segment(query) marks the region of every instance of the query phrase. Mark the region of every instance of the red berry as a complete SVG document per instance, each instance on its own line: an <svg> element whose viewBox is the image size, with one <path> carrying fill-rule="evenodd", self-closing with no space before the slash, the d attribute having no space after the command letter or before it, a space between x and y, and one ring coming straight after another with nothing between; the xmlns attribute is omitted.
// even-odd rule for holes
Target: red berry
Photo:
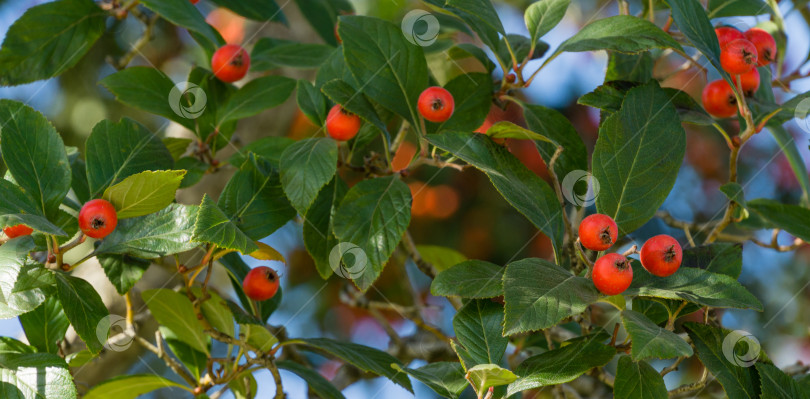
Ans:
<svg viewBox="0 0 810 399"><path fill-rule="evenodd" d="M757 68L752 68L752 70L746 73L739 75L732 76L732 77L736 85L736 76L740 76L741 84L743 92L748 96L752 96L756 92L759 87L760 83L760 75Z"/></svg>
<svg viewBox="0 0 810 399"><path fill-rule="evenodd" d="M454 109L454 99L450 92L441 87L434 86L426 89L420 94L417 105L420 113L426 120L433 122L440 123L446 121L452 116Z"/></svg>
<svg viewBox="0 0 810 399"><path fill-rule="evenodd" d="M101 239L113 232L117 225L117 214L113 205L108 201L101 199L94 199L84 204L79 213L78 219L79 227L84 234L92 238Z"/></svg>
<svg viewBox="0 0 810 399"><path fill-rule="evenodd" d="M196 4L200 1L198 0L191 0L190 1L192 4Z"/></svg>
<svg viewBox="0 0 810 399"><path fill-rule="evenodd" d="M729 83L723 79L719 79L708 84L704 89L702 95L702 99L703 105L707 112L712 115L719 118L727 118L735 115L738 109L735 95Z"/></svg>
<svg viewBox="0 0 810 399"><path fill-rule="evenodd" d="M9 239L12 239L18 237L32 234L33 229L23 224L17 224L19 225L10 226L3 228L3 231Z"/></svg>
<svg viewBox="0 0 810 399"><path fill-rule="evenodd" d="M715 31L721 50L725 48L728 44L730 42L737 39L744 39L744 34L737 29L733 27L726 26L716 27Z"/></svg>
<svg viewBox="0 0 810 399"><path fill-rule="evenodd" d="M514 83L516 80L516 76L514 73L510 73L509 75L508 73L506 80L510 83Z"/></svg>
<svg viewBox="0 0 810 399"><path fill-rule="evenodd" d="M642 247L640 254L640 259L643 267L652 274L657 276L664 277L671 275L677 271L681 264L682 260L682 249L679 243L672 237L662 233L647 240Z"/></svg>
<svg viewBox="0 0 810 399"><path fill-rule="evenodd" d="M247 52L241 46L234 44L228 44L218 49L214 54L211 61L211 65L215 76L222 81L227 82L234 82L240 80L247 74L250 64L250 58Z"/></svg>
<svg viewBox="0 0 810 399"><path fill-rule="evenodd" d="M611 247L616 241L618 233L618 227L614 220L609 216L602 214L593 214L583 219L579 226L578 232L580 241L585 248L596 251L602 251Z"/></svg>
<svg viewBox="0 0 810 399"><path fill-rule="evenodd" d="M775 61L777 50L776 44L774 38L765 30L758 28L752 28L745 32L745 38L751 42L756 48L758 56L758 61L757 65L762 66L767 65L772 62Z"/></svg>
<svg viewBox="0 0 810 399"><path fill-rule="evenodd" d="M633 271L630 263L627 258L620 254L614 253L610 253L599 258L594 265L592 277L594 284L599 291L606 295L618 295L625 291L631 284L633 275Z"/></svg>
<svg viewBox="0 0 810 399"><path fill-rule="evenodd" d="M326 127L327 131L332 138L339 141L346 141L352 139L357 133L361 126L361 121L358 116L346 110L339 105L334 105L328 114L326 120Z"/></svg>
<svg viewBox="0 0 810 399"><path fill-rule="evenodd" d="M279 278L275 270L266 266L261 266L252 269L246 276L243 281L243 289L245 293L250 299L258 301L264 301L273 297L279 289Z"/></svg>
<svg viewBox="0 0 810 399"><path fill-rule="evenodd" d="M729 43L721 52L720 60L722 68L728 73L733 75L746 73L756 66L758 61L758 57L757 48L749 41L745 39L735 39Z"/></svg>

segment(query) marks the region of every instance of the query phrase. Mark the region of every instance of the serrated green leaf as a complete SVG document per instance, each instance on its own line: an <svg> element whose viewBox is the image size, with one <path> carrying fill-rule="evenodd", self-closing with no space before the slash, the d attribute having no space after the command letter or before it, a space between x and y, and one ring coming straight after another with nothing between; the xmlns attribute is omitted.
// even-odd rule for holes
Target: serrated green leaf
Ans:
<svg viewBox="0 0 810 399"><path fill-rule="evenodd" d="M184 341L194 349L208 355L209 338L205 333L201 323L196 319L194 308L190 300L183 294L167 289L151 289L143 292L142 297L155 319L163 326L169 329L178 337L183 337Z"/></svg>
<svg viewBox="0 0 810 399"><path fill-rule="evenodd" d="M629 90L620 111L610 116L602 123L592 159L593 173L601 188L596 200L597 212L611 216L616 221L621 236L632 232L652 218L673 187L685 154L686 138L675 108L671 104L667 95L658 85L655 80L648 84Z"/></svg>
<svg viewBox="0 0 810 399"><path fill-rule="evenodd" d="M708 18L715 18L741 16L756 16L771 13L771 9L766 3L761 0L709 0L707 6Z"/></svg>
<svg viewBox="0 0 810 399"><path fill-rule="evenodd" d="M531 36L531 40L535 42L541 38L558 24L562 20L571 1L569 0L540 0L530 5L526 10L524 16L525 22Z"/></svg>
<svg viewBox="0 0 810 399"><path fill-rule="evenodd" d="M338 104L350 112L356 114L365 121L372 124L382 131L387 132L387 128L384 122L380 118L373 104L369 100L363 92L357 90L343 80L336 79L323 83L321 90L329 99Z"/></svg>
<svg viewBox="0 0 810 399"><path fill-rule="evenodd" d="M263 325L251 324L240 324L240 333L245 335L248 343L260 350L266 352L271 350L273 346L278 343L278 339Z"/></svg>
<svg viewBox="0 0 810 399"><path fill-rule="evenodd" d="M446 133L427 136L428 141L441 149L449 152L487 174L493 184L506 200L538 228L550 238L555 250L555 254L559 257L563 239L563 224L561 206L554 192L546 182L529 170L513 155L505 148L484 135L474 133L444 132Z"/></svg>
<svg viewBox="0 0 810 399"><path fill-rule="evenodd" d="M45 353L2 353L0 357L0 381L3 381L3 397L11 399L77 399L76 388L69 370L64 360L56 355Z"/></svg>
<svg viewBox="0 0 810 399"><path fill-rule="evenodd" d="M5 99L0 101L0 119L3 123L0 133L0 150L7 168L14 180L32 200L38 210L37 214L46 216L51 220L55 220L59 206L69 191L72 178L66 151L62 139L53 126L43 115L23 103Z"/></svg>
<svg viewBox="0 0 810 399"><path fill-rule="evenodd" d="M466 366L471 367L480 364L500 364L508 343L508 338L501 335L500 328L503 322L504 316L503 306L488 300L470 300L458 311L453 320L453 327L458 341L466 351L472 363Z"/></svg>
<svg viewBox="0 0 810 399"><path fill-rule="evenodd" d="M0 53L0 86L12 86L49 78L60 75L79 62L105 30L106 13L91 0L61 0L31 7L7 29Z"/></svg>
<svg viewBox="0 0 810 399"><path fill-rule="evenodd" d="M361 181L349 190L342 200L333 220L334 232L339 241L349 243L360 248L367 258L367 264L359 263L356 257L356 263L351 269L350 277L361 290L366 291L380 275L384 266L399 243L410 222L411 193L406 184L401 181L398 176L392 176Z"/></svg>
<svg viewBox="0 0 810 399"><path fill-rule="evenodd" d="M803 387L793 378L778 368L772 365L764 363L756 363L756 368L759 373L759 379L761 383L761 399L806 399L810 398L810 391Z"/></svg>
<svg viewBox="0 0 810 399"><path fill-rule="evenodd" d="M103 338L97 333L98 326L109 313L100 296L93 286L85 280L62 273L56 272L56 293L67 317L76 332L83 340L91 352L100 353L104 343L99 340Z"/></svg>
<svg viewBox="0 0 810 399"><path fill-rule="evenodd" d="M308 138L295 143L285 150L280 160L280 178L283 189L292 204L301 214L305 214L322 188L332 180L337 170L338 154L338 147L336 142L330 138Z"/></svg>
<svg viewBox="0 0 810 399"><path fill-rule="evenodd" d="M493 81L491 75L483 73L464 73L447 82L444 87L454 98L454 111L450 119L441 123L426 122L426 127L429 133L439 132L445 130L472 131L480 127L486 118L492 104Z"/></svg>
<svg viewBox="0 0 810 399"><path fill-rule="evenodd" d="M50 222L45 216L41 209L36 206L32 199L28 197L22 188L4 179L0 179L0 198L4 198L0 205L0 226L5 227L20 224L25 224L33 229L44 233L62 236L67 236L66 232L58 226Z"/></svg>
<svg viewBox="0 0 810 399"><path fill-rule="evenodd" d="M457 362L434 362L421 367L417 369L413 369L405 367L401 368L401 370L424 384L441 396L453 399L458 399L461 394L468 385L468 383L465 378L465 372L461 364Z"/></svg>
<svg viewBox="0 0 810 399"><path fill-rule="evenodd" d="M654 59L650 51L647 51L635 54L628 54L612 51L608 51L608 65L605 77L605 83L608 84L614 81L628 81L644 83L652 79L654 63Z"/></svg>
<svg viewBox="0 0 810 399"><path fill-rule="evenodd" d="M297 141L286 137L264 137L254 141L239 150L240 151L229 158L228 162L239 169L249 158L249 154L251 153L262 158L268 162L274 167L278 168L281 156L286 148Z"/></svg>
<svg viewBox="0 0 810 399"><path fill-rule="evenodd" d="M306 249L312 257L319 274L323 279L328 279L334 272L329 260L331 252L339 243L333 232L333 222L336 210L348 190L346 183L336 176L329 184L322 189L306 214L303 226L303 238Z"/></svg>
<svg viewBox="0 0 810 399"><path fill-rule="evenodd" d="M729 359L725 353L724 342L731 331L698 323L689 322L684 325L696 349L698 357L708 370L720 383L729 397L738 398L759 398L756 386L756 369L751 367L743 367L732 362L736 357L734 353L734 346L739 343L731 340L730 354L733 358Z"/></svg>
<svg viewBox="0 0 810 399"><path fill-rule="evenodd" d="M571 122L559 111L539 105L520 103L524 110L524 115L529 129L538 133L551 140L553 143L542 141L535 141L538 151L545 162L549 165L558 145L564 149L556 161L554 168L561 181L571 172L576 170L587 171L588 167L587 151L584 143Z"/></svg>
<svg viewBox="0 0 810 399"><path fill-rule="evenodd" d="M34 243L30 236L25 236L13 239L0 246L0 318L7 319L15 317L33 310L46 300L45 295L42 289L44 285L35 283L35 281L41 279L36 275L42 272L50 273L40 265L26 265L26 260L30 251L34 249Z"/></svg>
<svg viewBox="0 0 810 399"><path fill-rule="evenodd" d="M146 259L151 259L183 252L195 248L198 244L191 242L192 234L199 207L186 205L172 204L159 212L141 217L123 220L119 222L115 230L103 240L94 253L98 254L127 254Z"/></svg>
<svg viewBox="0 0 810 399"><path fill-rule="evenodd" d="M456 250L440 246L430 245L417 245L416 247L420 254L423 260L433 265L438 272L445 271L451 267L467 260L465 256Z"/></svg>
<svg viewBox="0 0 810 399"><path fill-rule="evenodd" d="M525 390L559 384L571 381L593 368L603 366L609 362L616 353L615 349L600 342L598 336L585 336L582 340L573 342L556 349L528 358L515 369L515 373L521 377L508 386L507 397Z"/></svg>
<svg viewBox="0 0 810 399"><path fill-rule="evenodd" d="M179 160L186 152L193 141L192 139L172 137L167 137L162 139L163 144L165 145L172 157L175 161Z"/></svg>
<svg viewBox="0 0 810 399"><path fill-rule="evenodd" d="M693 0L667 0L671 10L671 16L675 24L691 44L703 54L724 78L729 79L727 74L724 72L720 63L720 46L714 28L701 3Z"/></svg>
<svg viewBox="0 0 810 399"><path fill-rule="evenodd" d="M127 118L123 118L117 123L106 120L98 123L93 129L86 143L87 175L91 196L95 198L102 194L109 186L114 185L135 174L151 170L168 170L173 168L174 162L168 150L161 140L139 123ZM138 90L144 90L140 85Z"/></svg>
<svg viewBox="0 0 810 399"><path fill-rule="evenodd" d="M190 157L183 157L175 162L175 170L183 170L186 172L178 188L187 188L196 185L205 175L209 169L209 165L195 157L188 156Z"/></svg>
<svg viewBox="0 0 810 399"><path fill-rule="evenodd" d="M292 361L286 360L282 361L278 361L276 364L278 368L292 372L306 381L310 390L323 399L345 399L342 393L328 380L315 370L301 365Z"/></svg>
<svg viewBox="0 0 810 399"><path fill-rule="evenodd" d="M110 398L123 399L134 399L144 394L163 388L182 388L190 391L190 389L183 385L157 375L151 374L146 375L128 375L116 377L106 381L94 387L83 396L83 399L106 399Z"/></svg>
<svg viewBox="0 0 810 399"><path fill-rule="evenodd" d="M118 220L141 216L156 212L166 207L174 201L176 192L186 173L186 170L169 170L167 171L146 171L127 177L121 182L107 188L102 197L114 205L117 212Z"/></svg>
<svg viewBox="0 0 810 399"><path fill-rule="evenodd" d="M198 35L192 35L207 51L210 55L218 48L225 43L217 31L207 23L201 13L189 1L179 0L143 0L141 3L173 24L187 29L192 33L197 33Z"/></svg>
<svg viewBox="0 0 810 399"><path fill-rule="evenodd" d="M739 278L742 268L742 245L737 243L714 243L709 245L688 248L683 251L682 267L689 267L705 269L710 272L724 274L735 279Z"/></svg>
<svg viewBox="0 0 810 399"><path fill-rule="evenodd" d="M541 259L531 258L507 264L504 276L505 317L503 335L509 335L543 329L554 325L564 318L583 312L592 303L598 299L598 293L590 280L582 277L575 276L561 267Z"/></svg>
<svg viewBox="0 0 810 399"><path fill-rule="evenodd" d="M664 398L668 396L667 388L662 377L657 370L644 361L635 362L628 356L622 356L619 360L616 376L614 383L614 396L619 399L655 399Z"/></svg>
<svg viewBox="0 0 810 399"><path fill-rule="evenodd" d="M303 43L280 39L264 37L258 40L251 52L251 69L254 71L266 71L283 67L310 69L318 68L335 51L335 47L329 45L310 43Z"/></svg>
<svg viewBox="0 0 810 399"><path fill-rule="evenodd" d="M745 204L747 209L754 212L776 227L804 240L810 241L810 209L801 206L786 204L773 200L761 198L748 201Z"/></svg>
<svg viewBox="0 0 810 399"><path fill-rule="evenodd" d="M436 276L431 284L431 294L437 296L458 296L466 298L490 298L503 295L503 275L506 268L485 261L477 260L468 260L455 265L441 272Z"/></svg>
<svg viewBox="0 0 810 399"><path fill-rule="evenodd" d="M301 12L320 37L328 44L333 46L338 45L337 39L335 33L335 27L337 23L337 17L340 15L353 14L354 10L351 3L347 0L295 0Z"/></svg>
<svg viewBox="0 0 810 399"><path fill-rule="evenodd" d="M207 194L204 194L197 216L191 238L192 241L200 243L210 243L222 248L237 250L244 254L248 254L258 249L258 247L253 240L244 233L219 207Z"/></svg>
<svg viewBox="0 0 810 399"><path fill-rule="evenodd" d="M342 342L324 338L298 338L297 340L303 345L302 349L310 350L312 348L329 353L365 371L386 377L411 392L412 390L410 381L405 374L400 373L393 368L392 363L402 367L401 362L396 358L385 352L369 347L353 343Z"/></svg>
<svg viewBox="0 0 810 399"><path fill-rule="evenodd" d="M258 114L266 110L277 106L285 102L290 96L295 88L296 81L290 78L279 76L266 76L252 80L238 90L228 99L223 108L217 111L217 116L219 124L223 124L242 119Z"/></svg>
<svg viewBox="0 0 810 399"><path fill-rule="evenodd" d="M235 336L234 317L226 302L221 296L214 292L208 289L207 294L211 296L201 304L201 311L208 322L217 330L230 336ZM196 287L192 289L197 298L202 298L202 291Z"/></svg>
<svg viewBox="0 0 810 399"><path fill-rule="evenodd" d="M194 378L198 380L207 370L207 364L208 356L189 345L183 338L164 326L160 326L159 329L164 340L173 354L188 370Z"/></svg>
<svg viewBox="0 0 810 399"><path fill-rule="evenodd" d="M625 53L636 53L655 48L663 49L670 48L683 51L682 47L671 36L649 21L635 16L619 15L597 20L585 26L576 34L561 44L555 53L568 52L575 52L605 50L619 51Z"/></svg>
<svg viewBox="0 0 810 399"><path fill-rule="evenodd" d="M296 87L296 101L298 106L314 125L319 126L324 126L327 113L327 103L325 95L309 81L303 80L299 80Z"/></svg>
<svg viewBox="0 0 810 399"><path fill-rule="evenodd" d="M551 142L551 140L542 135L521 127L509 121L501 121L495 123L487 130L486 135L494 139L511 139L534 140L539 140L549 142Z"/></svg>
<svg viewBox="0 0 810 399"><path fill-rule="evenodd" d="M25 332L28 342L42 352L57 354L59 350L57 342L65 338L65 334L70 324L63 310L60 302L54 297L48 297L44 303L32 311L24 314L20 315L19 320Z"/></svg>
<svg viewBox="0 0 810 399"><path fill-rule="evenodd" d="M505 31L498 15L493 5L490 0L434 0L429 2L439 6L455 14L468 24L488 47L495 48L499 39L499 35L506 35Z"/></svg>
<svg viewBox="0 0 810 399"><path fill-rule="evenodd" d="M106 254L104 255L98 255L97 258L110 282L112 283L116 290L120 295L124 295L141 279L147 268L151 265L151 261L124 254Z"/></svg>
<svg viewBox="0 0 810 399"><path fill-rule="evenodd" d="M625 328L632 339L632 345L631 354L634 360L642 360L654 358L661 359L667 359L682 356L691 357L693 353L689 344L673 332L662 328L654 323L642 314L625 308L621 313L622 320Z"/></svg>
<svg viewBox="0 0 810 399"><path fill-rule="evenodd" d="M494 364L480 364L467 370L466 376L475 390L479 397L482 397L490 387L496 387L510 384L519 378L511 371Z"/></svg>

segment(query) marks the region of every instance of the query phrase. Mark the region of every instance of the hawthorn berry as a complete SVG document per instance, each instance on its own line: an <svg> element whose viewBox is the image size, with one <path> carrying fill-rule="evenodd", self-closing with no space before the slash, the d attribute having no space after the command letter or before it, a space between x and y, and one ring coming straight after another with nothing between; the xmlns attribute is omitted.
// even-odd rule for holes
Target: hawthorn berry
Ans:
<svg viewBox="0 0 810 399"><path fill-rule="evenodd" d="M117 225L117 214L113 205L109 202L103 199L94 199L84 204L79 213L78 219L79 227L84 234L92 238L101 239L113 232Z"/></svg>
<svg viewBox="0 0 810 399"><path fill-rule="evenodd" d="M258 301L264 301L273 297L279 289L279 278L275 270L266 266L261 266L252 269L245 277L242 284L244 292L250 299Z"/></svg>
<svg viewBox="0 0 810 399"><path fill-rule="evenodd" d="M599 258L595 263L593 268L592 277L594 284L599 291L606 295L618 295L625 291L631 284L633 275L633 271L630 262L625 256L615 253L610 253Z"/></svg>
<svg viewBox="0 0 810 399"><path fill-rule="evenodd" d="M746 73L756 66L758 62L758 57L757 48L749 40L743 39L735 39L728 43L726 47L721 50L720 60L722 68L728 73L733 75Z"/></svg>
<svg viewBox="0 0 810 399"><path fill-rule="evenodd" d="M241 79L247 74L250 64L250 57L246 50L240 46L235 44L226 44L218 49L214 54L211 61L212 70L215 76L222 81L228 83L237 81Z"/></svg>
<svg viewBox="0 0 810 399"><path fill-rule="evenodd" d="M454 109L454 99L451 93L442 87L434 86L426 89L420 94L417 105L420 114L428 121L439 123L446 121L452 116Z"/></svg>
<svg viewBox="0 0 810 399"><path fill-rule="evenodd" d="M616 241L618 233L618 227L614 220L609 216L602 214L592 214L583 219L579 226L578 232L580 241L585 248L596 251L602 251L611 247Z"/></svg>
<svg viewBox="0 0 810 399"><path fill-rule="evenodd" d="M200 1L198 0L191 0L190 1L192 4L196 4Z"/></svg>
<svg viewBox="0 0 810 399"><path fill-rule="evenodd" d="M648 239L641 248L640 259L643 267L652 274L661 277L665 277L671 275L677 271L681 264L682 260L682 249L679 243L672 237L665 234L661 234Z"/></svg>
<svg viewBox="0 0 810 399"><path fill-rule="evenodd" d="M744 39L744 34L737 29L733 27L727 26L716 27L715 31L721 50L727 46L729 42L738 39Z"/></svg>
<svg viewBox="0 0 810 399"><path fill-rule="evenodd" d="M346 141L352 139L357 133L362 125L359 116L348 111L339 105L334 105L328 113L326 120L326 130L333 139L340 141Z"/></svg>
<svg viewBox="0 0 810 399"><path fill-rule="evenodd" d="M752 28L745 32L745 38L751 42L757 50L758 58L757 65L762 66L767 65L775 60L777 49L775 41L772 35L771 35L765 30L758 28Z"/></svg>
<svg viewBox="0 0 810 399"><path fill-rule="evenodd" d="M732 88L728 82L723 79L719 79L709 83L704 89L702 95L702 99L703 105L707 112L713 116L720 118L727 118L735 115L738 109L735 95Z"/></svg>
<svg viewBox="0 0 810 399"><path fill-rule="evenodd" d="M32 234L33 229L23 224L17 224L17 225L5 227L3 231L9 239L12 239L18 237Z"/></svg>
<svg viewBox="0 0 810 399"><path fill-rule="evenodd" d="M760 75L756 67L748 72L740 75L741 88L745 95L752 96L756 92L759 87L760 83ZM736 76L733 77L736 84Z"/></svg>

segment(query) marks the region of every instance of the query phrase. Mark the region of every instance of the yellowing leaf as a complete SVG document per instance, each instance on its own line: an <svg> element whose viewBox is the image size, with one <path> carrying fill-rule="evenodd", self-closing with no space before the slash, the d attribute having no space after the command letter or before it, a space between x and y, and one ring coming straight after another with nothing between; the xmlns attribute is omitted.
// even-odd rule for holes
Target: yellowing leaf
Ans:
<svg viewBox="0 0 810 399"><path fill-rule="evenodd" d="M259 249L249 254L252 257L259 260L274 261L278 261L284 263L286 263L284 256L274 248L264 243L257 241L256 244L258 245Z"/></svg>

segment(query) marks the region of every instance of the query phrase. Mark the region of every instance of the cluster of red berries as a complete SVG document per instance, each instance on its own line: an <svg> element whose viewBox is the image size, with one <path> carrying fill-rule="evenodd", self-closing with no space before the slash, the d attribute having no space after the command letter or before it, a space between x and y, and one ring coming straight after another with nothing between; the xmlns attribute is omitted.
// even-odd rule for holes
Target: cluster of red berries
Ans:
<svg viewBox="0 0 810 399"><path fill-rule="evenodd" d="M753 28L743 33L733 27L723 26L715 29L721 50L720 60L722 68L731 75L733 81L736 82L739 76L740 88L745 95L751 95L760 87L760 77L756 67L768 65L775 60L777 48L774 38L765 30L758 28ZM723 118L734 116L739 108L731 85L725 79L719 79L711 82L705 87L702 96L703 105L707 112L716 117Z"/></svg>
<svg viewBox="0 0 810 399"><path fill-rule="evenodd" d="M118 220L116 211L113 205L108 201L101 199L94 199L84 204L79 213L78 218L79 229L87 236L97 239L101 239L107 236L115 230ZM33 233L33 228L23 224L19 224L3 228L3 231L9 239L29 235Z"/></svg>
<svg viewBox="0 0 810 399"><path fill-rule="evenodd" d="M671 236L663 234L652 237L645 242L640 252L640 260L644 268L652 274L661 277L667 277L676 272L682 263L682 249L679 243ZM630 261L623 254L609 253L602 256L595 262L592 272L592 279L597 289L605 295L618 295L625 291L632 283L633 273ZM583 219L578 230L580 243L586 248L595 251L603 251L609 249L616 241L618 234L618 227L614 220L609 216L602 214L594 214Z"/></svg>
<svg viewBox="0 0 810 399"><path fill-rule="evenodd" d="M426 89L420 94L417 104L418 110L423 118L429 121L437 123L445 122L452 116L454 109L454 99L451 93L442 87L433 86ZM346 141L352 139L357 133L361 126L361 121L359 117L339 105L334 105L328 113L326 120L326 130L333 139L340 141Z"/></svg>

